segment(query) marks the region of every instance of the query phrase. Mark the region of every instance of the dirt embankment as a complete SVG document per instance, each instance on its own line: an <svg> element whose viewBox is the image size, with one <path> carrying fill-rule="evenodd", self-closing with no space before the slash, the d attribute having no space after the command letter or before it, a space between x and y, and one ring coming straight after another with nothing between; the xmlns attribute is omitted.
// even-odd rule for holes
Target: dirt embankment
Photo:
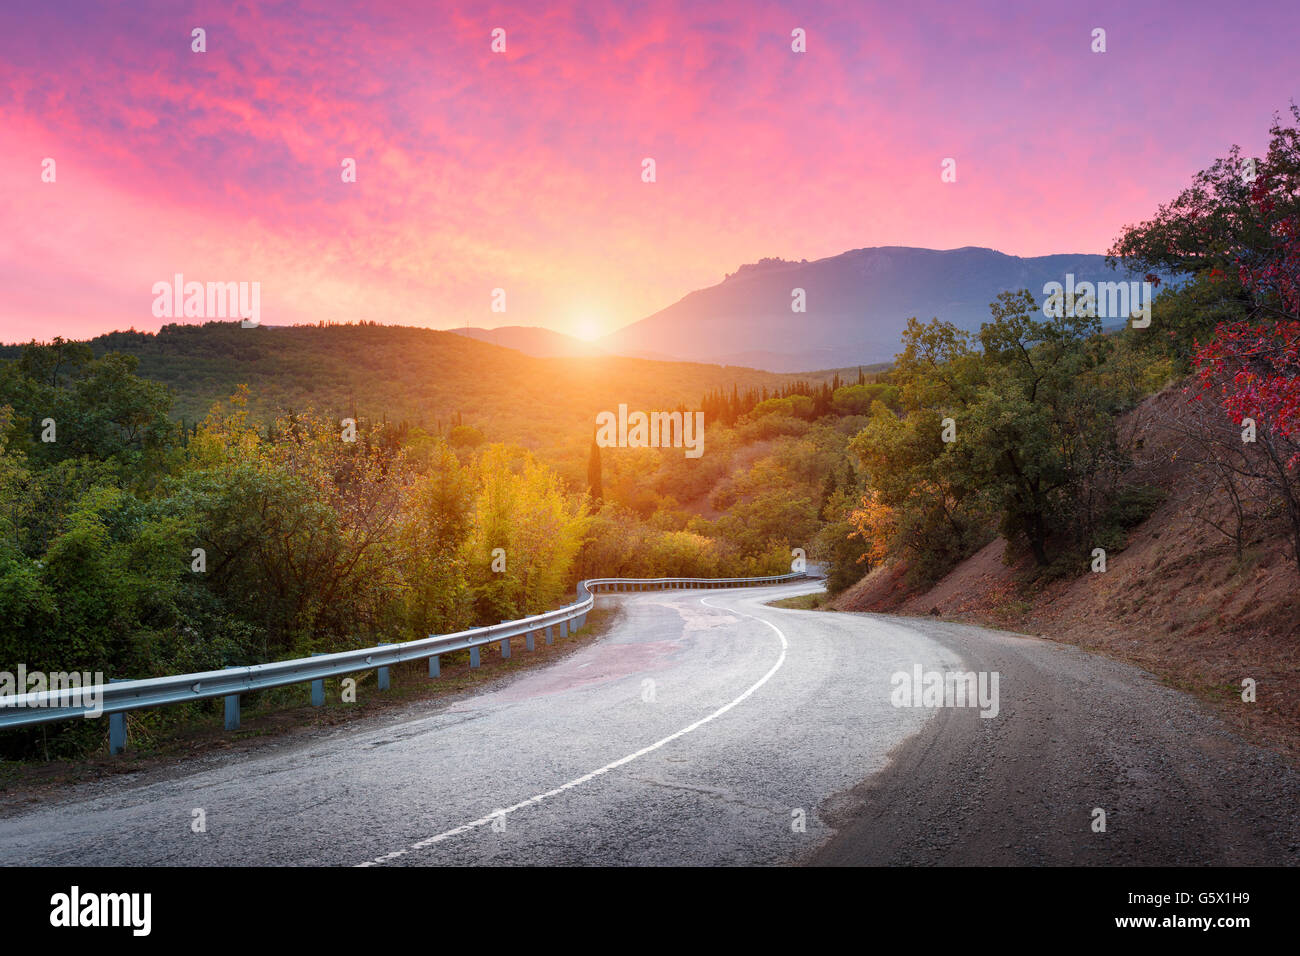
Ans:
<svg viewBox="0 0 1300 956"><path fill-rule="evenodd" d="M1194 466L1179 458L1186 441L1168 426L1169 413L1184 397L1176 387L1151 398L1121 423L1140 439L1130 482L1161 486L1168 498L1146 521L1129 532L1124 550L1107 554L1107 570L1044 584L1035 582L1026 558L1006 563L1006 542L996 539L926 590L908 589L900 566L879 567L829 604L833 609L938 616L1042 636L1139 665L1173 686L1200 696L1247 737L1280 749L1294 762L1300 763L1300 574L1289 555L1282 516L1267 514L1267 500L1259 499L1239 558L1235 543L1204 519L1232 528L1227 501L1218 501ZM1256 682L1256 702L1243 702L1243 679Z"/></svg>

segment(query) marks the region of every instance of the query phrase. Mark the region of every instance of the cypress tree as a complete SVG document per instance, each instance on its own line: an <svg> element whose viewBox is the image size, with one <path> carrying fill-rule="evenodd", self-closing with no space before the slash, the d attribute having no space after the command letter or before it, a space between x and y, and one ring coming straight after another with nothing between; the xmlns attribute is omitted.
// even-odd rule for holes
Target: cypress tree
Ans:
<svg viewBox="0 0 1300 956"><path fill-rule="evenodd" d="M603 501L602 470L599 445L593 435L590 452L588 468L588 475L589 493L594 502L599 503Z"/></svg>

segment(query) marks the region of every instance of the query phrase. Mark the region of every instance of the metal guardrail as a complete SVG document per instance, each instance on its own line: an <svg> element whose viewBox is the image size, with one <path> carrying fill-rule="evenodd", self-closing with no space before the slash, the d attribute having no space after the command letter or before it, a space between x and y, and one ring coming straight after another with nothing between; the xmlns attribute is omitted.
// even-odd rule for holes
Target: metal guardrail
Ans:
<svg viewBox="0 0 1300 956"><path fill-rule="evenodd" d="M582 628L598 594L688 588L723 588L777 584L809 576L804 571L779 576L738 578L670 578L648 579L602 578L583 580L577 587L577 601L563 608L514 621L410 641L256 665L231 667L221 670L93 685L92 703L84 703L87 688L39 692L0 698L0 730L89 716L110 714L110 752L119 753L125 745L125 712L218 697L226 698L226 730L239 727L239 695L255 691L311 681L313 705L324 704L323 679L375 669L380 690L388 688L388 667L407 661L428 659L430 677L440 676L440 655L469 648L472 668L479 666L479 648L501 642L503 657L510 656L510 638L524 636L531 651L537 634L544 634L548 644L553 642L556 627L561 638L568 635L571 621Z"/></svg>

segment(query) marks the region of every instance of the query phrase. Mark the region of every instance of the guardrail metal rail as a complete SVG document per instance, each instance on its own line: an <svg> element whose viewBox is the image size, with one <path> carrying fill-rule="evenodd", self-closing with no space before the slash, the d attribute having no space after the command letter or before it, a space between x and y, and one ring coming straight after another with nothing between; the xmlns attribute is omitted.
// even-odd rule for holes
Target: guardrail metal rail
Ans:
<svg viewBox="0 0 1300 956"><path fill-rule="evenodd" d="M571 621L575 630L584 626L597 594L653 590L729 588L777 584L809 577L806 571L775 576L735 578L694 578L678 577L653 579L599 578L584 580L577 586L577 600L566 607L513 621L427 638L250 666L234 666L221 670L135 680L114 680L94 686L97 704L84 702L86 688L50 690L0 698L0 730L103 714L110 715L110 753L121 753L126 743L125 713L131 711L218 697L225 698L225 728L236 731L240 720L239 699L244 693L311 681L312 705L324 705L324 679L369 670L378 670L378 690L389 689L388 668L402 662L427 659L431 679L440 675L440 655L469 648L472 668L479 666L481 647L500 642L503 657L510 657L510 639L525 636L527 649L533 651L535 636L543 633L547 644L554 643L556 628L562 638L569 634Z"/></svg>

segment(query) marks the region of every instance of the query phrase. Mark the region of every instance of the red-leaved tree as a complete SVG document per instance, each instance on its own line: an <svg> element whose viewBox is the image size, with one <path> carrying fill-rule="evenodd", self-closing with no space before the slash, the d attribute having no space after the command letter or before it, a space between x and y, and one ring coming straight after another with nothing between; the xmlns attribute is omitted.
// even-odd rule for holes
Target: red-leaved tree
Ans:
<svg viewBox="0 0 1300 956"><path fill-rule="evenodd" d="M1194 360L1201 397L1213 393L1231 419L1241 427L1253 422L1255 441L1264 454L1262 478L1278 492L1290 522L1294 557L1300 569L1300 216L1272 221L1269 231L1271 242L1240 253L1237 260L1239 279L1256 302L1252 320L1219 325L1212 340L1196 349ZM1261 176L1250 196L1260 218L1266 222L1277 206L1274 192L1278 185Z"/></svg>

